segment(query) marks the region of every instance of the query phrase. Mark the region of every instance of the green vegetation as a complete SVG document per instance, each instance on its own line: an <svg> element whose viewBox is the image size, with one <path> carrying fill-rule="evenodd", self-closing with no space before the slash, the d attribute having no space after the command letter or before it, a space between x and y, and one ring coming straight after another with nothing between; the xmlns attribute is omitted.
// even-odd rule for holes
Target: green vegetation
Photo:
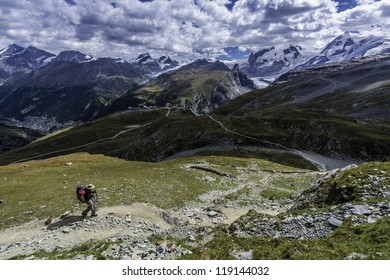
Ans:
<svg viewBox="0 0 390 280"><path fill-rule="evenodd" d="M367 259L390 259L390 236L388 233L390 230L390 218L383 218L372 224L363 224L355 226L348 222L344 222L342 226L337 229L331 234L325 238L312 240L308 239L299 240L295 239L279 238L243 238L230 235L224 232L217 232L213 240L208 243L204 246L191 249L194 254L183 256L183 259L233 259L234 252L253 250L253 259L262 259L315 260L346 259L353 253L365 255Z"/></svg>
<svg viewBox="0 0 390 280"><path fill-rule="evenodd" d="M0 160L0 164L8 164L20 160L25 160L32 157L43 158L80 152L87 152L93 154L100 154L138 161L160 161L181 152L209 146L227 147L225 151L199 152L203 155L235 156L250 158L260 158L287 165L308 169L315 169L314 165L296 154L283 150L261 149L262 142L249 140L243 137L228 132L215 122L206 116L195 116L186 112L176 112L172 110L167 118L167 109L139 112L127 112L117 113L82 125L76 126L61 133L53 134L28 145L3 154ZM253 133L247 124L248 134ZM263 135L258 135L261 140Z"/></svg>
<svg viewBox="0 0 390 280"><path fill-rule="evenodd" d="M245 158L258 158L277 163L285 165L292 166L299 168L314 170L316 170L319 168L311 162L304 159L299 155L288 151L279 150L275 149L267 149L259 147L253 146L240 146L234 149L225 151L209 151L200 152L199 155L206 156L214 155L217 156L225 156Z"/></svg>
<svg viewBox="0 0 390 280"><path fill-rule="evenodd" d="M368 162L360 165L356 168L354 168L335 174L312 188L305 190L298 201L297 208L302 209L312 207L325 207L329 205L333 205L348 202L353 202L366 201L374 197L376 201L389 201L381 193L389 190L390 182L390 162ZM369 197L364 196L368 193Z"/></svg>
<svg viewBox="0 0 390 280"><path fill-rule="evenodd" d="M293 193L293 192L281 189L270 188L266 188L261 192L261 196L268 199L273 200L278 199L291 197L292 194L296 194L295 192Z"/></svg>
<svg viewBox="0 0 390 280"><path fill-rule="evenodd" d="M80 256L89 255L93 255L95 259L100 260L105 260L110 258L101 254L108 249L111 245L115 244L114 242L98 241L89 241L79 246L76 246L69 250L56 250L50 253L44 251L40 251L33 254L35 258L39 259L56 260L62 260L77 259L77 256L82 255ZM17 256L10 260L24 260L29 257L21 254Z"/></svg>
<svg viewBox="0 0 390 280"><path fill-rule="evenodd" d="M107 144L111 143L110 138L123 131L129 130L129 127L136 125L144 125L151 122L156 119L165 116L165 110L158 110L151 112L132 112L116 113L104 118L101 118L92 122L88 122L81 125L75 126L68 130L62 131L62 133L55 133L45 137L28 145L3 154L0 159L0 164L8 164L14 161L28 158L36 156L40 158L46 158L52 156L75 153L75 152L88 150L91 154L97 149L102 148L96 144L103 142ZM39 157L43 154L54 152L61 150L61 152L51 154L47 156ZM106 145L105 149L110 151L114 148L110 145ZM85 146L84 145L95 142L98 141L98 143ZM93 149L96 145L100 148ZM107 139L105 142L101 139Z"/></svg>
<svg viewBox="0 0 390 280"><path fill-rule="evenodd" d="M279 144L289 148L306 150L310 150L323 155L327 155L331 156L338 155L367 160L387 160L390 153L390 135L388 127L379 123L369 122L362 123L343 116L332 113L328 113L317 109L306 109L293 106L285 106L276 108L259 110L249 108L244 111L229 117L226 117L221 115L213 116L231 130L260 140L257 141L250 141L251 145L258 145L273 148L271 144L267 144L264 140Z"/></svg>
<svg viewBox="0 0 390 280"><path fill-rule="evenodd" d="M1 207L0 218L0 228L5 228L13 225L17 225L35 218L46 219L50 216L56 217L68 210L78 212L83 205L79 204L75 197L75 187L78 182L87 183L92 182L99 188L99 206L126 205L136 202L143 202L150 203L162 208L169 208L183 205L188 201L195 201L199 195L212 190L226 190L236 187L236 183L228 183L220 181L226 176L219 176L213 173L216 180L212 182L201 179L210 172L191 168L186 166L200 163L207 164L214 170L232 177L237 175L236 168L246 168L254 164L258 168L293 171L297 169L257 159L246 159L223 157L201 157L185 158L158 163L132 162L110 157L82 153L52 158L45 160L32 161L0 167L0 198L6 201ZM65 164L71 162L72 166Z"/></svg>

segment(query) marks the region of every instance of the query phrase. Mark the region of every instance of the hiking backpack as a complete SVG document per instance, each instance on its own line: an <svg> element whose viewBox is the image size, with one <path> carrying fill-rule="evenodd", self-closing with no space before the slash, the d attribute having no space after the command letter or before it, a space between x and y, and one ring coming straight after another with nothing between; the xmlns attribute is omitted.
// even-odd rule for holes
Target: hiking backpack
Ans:
<svg viewBox="0 0 390 280"><path fill-rule="evenodd" d="M84 185L81 184L77 186L76 191L76 195L79 201L84 202L85 202L85 200L84 196L86 192L85 189Z"/></svg>

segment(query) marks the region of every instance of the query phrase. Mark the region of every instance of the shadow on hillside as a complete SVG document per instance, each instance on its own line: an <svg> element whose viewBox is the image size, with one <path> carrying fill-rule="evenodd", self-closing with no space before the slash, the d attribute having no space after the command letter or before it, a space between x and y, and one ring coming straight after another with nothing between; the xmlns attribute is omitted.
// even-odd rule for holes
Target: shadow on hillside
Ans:
<svg viewBox="0 0 390 280"><path fill-rule="evenodd" d="M48 229L52 229L61 227L69 225L73 223L81 221L85 219L87 217L81 216L68 216L59 221L51 224L46 228Z"/></svg>

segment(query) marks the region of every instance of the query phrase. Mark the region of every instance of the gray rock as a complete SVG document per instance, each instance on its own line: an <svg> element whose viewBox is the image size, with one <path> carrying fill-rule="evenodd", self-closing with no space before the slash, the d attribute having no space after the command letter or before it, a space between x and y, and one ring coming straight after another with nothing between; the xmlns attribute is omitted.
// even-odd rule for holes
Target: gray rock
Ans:
<svg viewBox="0 0 390 280"><path fill-rule="evenodd" d="M43 251L47 253L51 253L57 249L57 246L47 246L43 248Z"/></svg>
<svg viewBox="0 0 390 280"><path fill-rule="evenodd" d="M167 242L165 241L159 245L156 249L156 252L159 253L164 253L167 249Z"/></svg>
<svg viewBox="0 0 390 280"><path fill-rule="evenodd" d="M349 256L348 255L346 259L349 260L363 260L368 258L368 256L364 254L358 253L353 252L353 254L352 252Z"/></svg>
<svg viewBox="0 0 390 280"><path fill-rule="evenodd" d="M133 252L135 255L142 256L142 255L144 251L145 250L136 249L138 250L136 250Z"/></svg>
<svg viewBox="0 0 390 280"><path fill-rule="evenodd" d="M253 258L253 250L250 250L246 252L238 252L235 256L236 259L243 260L252 260Z"/></svg>
<svg viewBox="0 0 390 280"><path fill-rule="evenodd" d="M342 221L336 218L332 217L327 220L329 224L331 224L333 226L338 227L342 225Z"/></svg>
<svg viewBox="0 0 390 280"><path fill-rule="evenodd" d="M5 201L1 199L0 200L0 204L6 203L5 202Z"/></svg>
<svg viewBox="0 0 390 280"><path fill-rule="evenodd" d="M369 210L368 206L364 205L355 205L353 209L351 209L351 212L356 215L370 215L371 213L370 208Z"/></svg>
<svg viewBox="0 0 390 280"><path fill-rule="evenodd" d="M209 182L214 182L216 179L210 176L206 176L202 178L204 181Z"/></svg>
<svg viewBox="0 0 390 280"><path fill-rule="evenodd" d="M68 162L64 164L67 166L70 166L74 164L72 162Z"/></svg>
<svg viewBox="0 0 390 280"><path fill-rule="evenodd" d="M7 250L12 247L12 244L8 244L10 245L1 246L0 249L0 253L2 253L6 251Z"/></svg>
<svg viewBox="0 0 390 280"><path fill-rule="evenodd" d="M218 215L218 212L214 211L210 211L206 214L210 217L214 217Z"/></svg>
<svg viewBox="0 0 390 280"><path fill-rule="evenodd" d="M86 260L93 260L94 258L94 256L92 255L90 255L86 257Z"/></svg>
<svg viewBox="0 0 390 280"><path fill-rule="evenodd" d="M132 257L127 255L123 255L125 256L122 256L118 259L123 260L132 260Z"/></svg>
<svg viewBox="0 0 390 280"><path fill-rule="evenodd" d="M165 221L169 224L171 225L175 225L176 223L176 219L169 214L169 213L164 211L161 215L164 220Z"/></svg>
<svg viewBox="0 0 390 280"><path fill-rule="evenodd" d="M142 259L140 255L134 254L131 256L132 261L133 260L141 260Z"/></svg>
<svg viewBox="0 0 390 280"><path fill-rule="evenodd" d="M62 230L63 233L70 233L71 229L68 227L64 227Z"/></svg>

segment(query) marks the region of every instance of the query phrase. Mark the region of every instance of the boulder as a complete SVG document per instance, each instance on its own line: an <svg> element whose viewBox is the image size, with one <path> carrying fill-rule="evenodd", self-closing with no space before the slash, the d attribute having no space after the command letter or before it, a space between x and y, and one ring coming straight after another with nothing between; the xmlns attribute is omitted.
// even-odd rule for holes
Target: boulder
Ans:
<svg viewBox="0 0 390 280"><path fill-rule="evenodd" d="M369 206L363 205L355 205L351 210L352 213L356 215L369 215L371 214L371 210L367 207Z"/></svg>
<svg viewBox="0 0 390 280"><path fill-rule="evenodd" d="M338 227L342 225L342 221L336 218L332 217L328 219L328 223L332 225L333 226Z"/></svg>
<svg viewBox="0 0 390 280"><path fill-rule="evenodd" d="M206 214L210 217L214 217L218 215L218 212L214 211L210 211Z"/></svg>

